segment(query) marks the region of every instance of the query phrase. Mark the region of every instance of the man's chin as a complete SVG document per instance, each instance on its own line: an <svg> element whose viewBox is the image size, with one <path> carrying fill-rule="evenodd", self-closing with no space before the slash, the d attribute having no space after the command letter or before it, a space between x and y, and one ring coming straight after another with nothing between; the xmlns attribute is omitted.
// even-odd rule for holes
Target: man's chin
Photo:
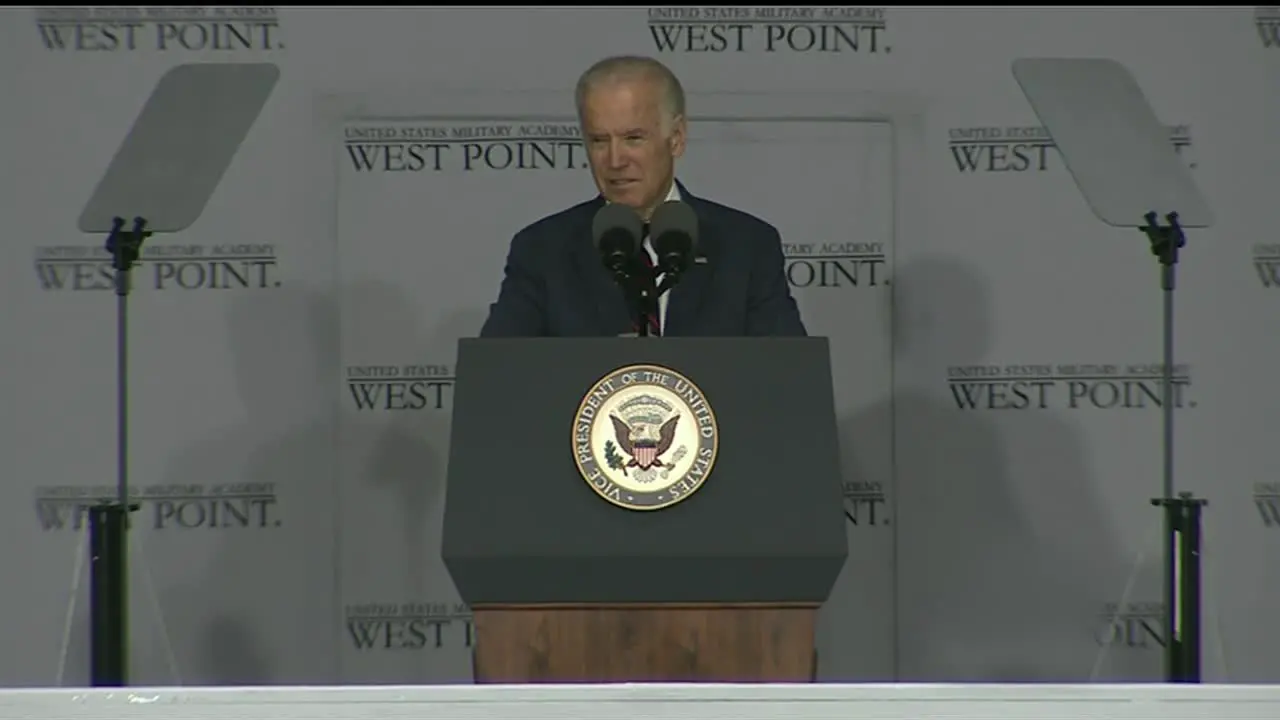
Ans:
<svg viewBox="0 0 1280 720"><path fill-rule="evenodd" d="M605 197L609 202L628 206L638 211L642 209L644 205L643 198L643 193L638 185L621 187L615 186L607 186L603 193Z"/></svg>

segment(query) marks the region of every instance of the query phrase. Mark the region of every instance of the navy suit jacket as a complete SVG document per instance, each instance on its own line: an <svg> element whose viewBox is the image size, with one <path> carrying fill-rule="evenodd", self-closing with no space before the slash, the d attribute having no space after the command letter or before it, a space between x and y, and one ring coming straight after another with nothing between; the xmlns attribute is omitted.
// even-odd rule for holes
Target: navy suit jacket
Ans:
<svg viewBox="0 0 1280 720"><path fill-rule="evenodd" d="M501 286L479 337L612 336L634 332L624 293L603 265L591 235L592 218L605 201L599 197L539 220L518 232L511 242ZM669 294L663 336L806 336L806 331L786 278L780 235L772 225L744 212L692 196L680 185L681 199L692 207L699 221L698 258L706 257L689 268Z"/></svg>

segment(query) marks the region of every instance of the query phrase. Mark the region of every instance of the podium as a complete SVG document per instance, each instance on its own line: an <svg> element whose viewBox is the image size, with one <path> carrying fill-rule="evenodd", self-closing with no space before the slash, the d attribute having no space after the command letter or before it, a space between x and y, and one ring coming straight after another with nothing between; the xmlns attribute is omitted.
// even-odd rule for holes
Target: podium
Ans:
<svg viewBox="0 0 1280 720"><path fill-rule="evenodd" d="M815 677L815 620L846 560L847 544L828 344L825 338L597 338L464 339L459 342L450 452L446 481L442 557L456 587L473 612L475 678L478 683L688 682L809 682Z"/></svg>

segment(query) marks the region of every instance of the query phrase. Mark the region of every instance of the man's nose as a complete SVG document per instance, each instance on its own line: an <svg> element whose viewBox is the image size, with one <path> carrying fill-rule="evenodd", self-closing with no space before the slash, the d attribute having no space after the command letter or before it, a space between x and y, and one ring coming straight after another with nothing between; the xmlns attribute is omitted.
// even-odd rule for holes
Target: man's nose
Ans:
<svg viewBox="0 0 1280 720"><path fill-rule="evenodd" d="M611 144L608 159L610 169L620 169L626 165L626 161L625 154L622 148L616 142Z"/></svg>

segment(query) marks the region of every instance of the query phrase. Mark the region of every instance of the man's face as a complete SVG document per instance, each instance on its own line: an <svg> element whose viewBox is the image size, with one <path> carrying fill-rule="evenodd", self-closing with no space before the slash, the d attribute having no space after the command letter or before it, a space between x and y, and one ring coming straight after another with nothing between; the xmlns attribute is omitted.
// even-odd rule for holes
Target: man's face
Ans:
<svg viewBox="0 0 1280 720"><path fill-rule="evenodd" d="M634 208L645 218L665 199L674 175L674 161L683 154L685 142L685 121L681 117L663 127L663 107L660 83L645 78L603 84L590 91L584 99L582 114L583 127L591 169L598 188L607 200Z"/></svg>

